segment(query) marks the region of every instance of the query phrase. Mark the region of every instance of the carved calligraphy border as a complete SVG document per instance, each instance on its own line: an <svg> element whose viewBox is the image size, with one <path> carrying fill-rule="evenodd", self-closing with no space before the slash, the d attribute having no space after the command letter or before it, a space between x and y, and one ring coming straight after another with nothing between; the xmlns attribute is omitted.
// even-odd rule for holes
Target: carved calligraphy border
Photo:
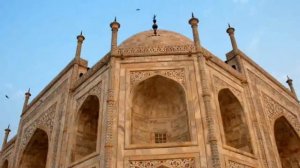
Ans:
<svg viewBox="0 0 300 168"><path fill-rule="evenodd" d="M228 167L231 168L252 168L254 167L250 166L237 162L232 160L228 160Z"/></svg>
<svg viewBox="0 0 300 168"><path fill-rule="evenodd" d="M193 45L178 45L176 46L155 46L143 47L125 48L119 48L117 51L118 55L125 56L134 56L136 55L147 56L155 54L157 55L160 54L182 54L188 53L195 52L195 46Z"/></svg>
<svg viewBox="0 0 300 168"><path fill-rule="evenodd" d="M180 158L176 159L167 159L161 160L157 159L153 160L129 160L129 168L157 168L161 166L164 166L170 168L195 168L195 159L193 158Z"/></svg>

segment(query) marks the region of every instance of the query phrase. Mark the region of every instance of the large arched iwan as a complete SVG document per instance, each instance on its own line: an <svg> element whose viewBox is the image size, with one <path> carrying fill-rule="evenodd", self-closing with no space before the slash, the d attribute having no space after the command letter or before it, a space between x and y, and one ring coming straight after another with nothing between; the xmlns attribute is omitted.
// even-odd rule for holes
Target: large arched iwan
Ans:
<svg viewBox="0 0 300 168"><path fill-rule="evenodd" d="M184 142L190 141L189 125L188 112L185 92L183 87L180 84L173 80L162 76L157 75L147 79L141 82L133 89L131 107L131 144L150 144L161 143Z"/></svg>
<svg viewBox="0 0 300 168"><path fill-rule="evenodd" d="M40 129L37 129L34 133L32 137L27 145L24 150L23 155L21 159L20 168L45 168L47 163L48 148L49 144L48 136L46 132Z"/></svg>
<svg viewBox="0 0 300 168"><path fill-rule="evenodd" d="M1 168L8 168L8 160L5 160L4 163L3 163Z"/></svg>
<svg viewBox="0 0 300 168"><path fill-rule="evenodd" d="M275 121L274 128L274 133L277 147L281 162L283 168L299 168L300 164L300 139L299 137L288 121L285 117L280 117Z"/></svg>
<svg viewBox="0 0 300 168"><path fill-rule="evenodd" d="M224 132L225 137L226 145L246 152L253 153L250 136L248 127L246 123L244 112L242 107L239 101L235 96L230 90L226 88L219 91L218 97L220 109L222 120Z"/></svg>
<svg viewBox="0 0 300 168"><path fill-rule="evenodd" d="M95 152L96 152L97 142L98 118L99 120L99 101L98 97L94 95L89 95L85 100L79 109L77 118L75 124L76 124L75 129L76 127L75 144L73 145L72 156L71 160L76 161Z"/></svg>

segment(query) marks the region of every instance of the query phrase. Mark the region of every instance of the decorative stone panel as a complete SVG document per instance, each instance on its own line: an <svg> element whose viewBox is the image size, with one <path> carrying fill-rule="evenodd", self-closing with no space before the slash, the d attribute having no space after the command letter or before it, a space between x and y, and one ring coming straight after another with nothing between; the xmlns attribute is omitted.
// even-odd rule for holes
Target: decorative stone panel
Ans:
<svg viewBox="0 0 300 168"><path fill-rule="evenodd" d="M49 138L52 137L49 135L51 135L53 127L55 112L57 103L56 103L52 105L43 113L43 114L25 129L23 139L22 137L21 146L21 150L24 149L27 144L30 140L34 133L37 128L41 128L45 130L48 134Z"/></svg>
<svg viewBox="0 0 300 168"><path fill-rule="evenodd" d="M228 162L229 168L253 168L253 167L240 163L239 163L235 161L229 160Z"/></svg>
<svg viewBox="0 0 300 168"><path fill-rule="evenodd" d="M185 81L185 72L183 68L181 69L175 69L159 70L141 71L131 71L130 74L130 83L131 87L135 86L135 85L144 80L151 77L156 75L160 75L174 80L178 82L184 86L185 86L186 82Z"/></svg>
<svg viewBox="0 0 300 168"><path fill-rule="evenodd" d="M107 93L107 117L105 121L106 125L107 132L106 133L105 140L105 144L108 145L112 145L112 141L113 137L112 133L114 118L114 110L115 106L114 95L114 90L110 89L109 89Z"/></svg>
<svg viewBox="0 0 300 168"><path fill-rule="evenodd" d="M294 128L295 130L298 134L300 137L300 126L299 119L297 117L290 113L286 113L285 116L290 123Z"/></svg>
<svg viewBox="0 0 300 168"><path fill-rule="evenodd" d="M77 108L75 109L79 110L78 109L86 99L89 95L94 95L98 97L99 98L100 98L101 92L102 86L101 88L102 82L100 82L97 84L86 93L82 96L77 99Z"/></svg>
<svg viewBox="0 0 300 168"><path fill-rule="evenodd" d="M223 80L216 76L213 77L213 78L215 86L215 87L217 91L218 92L223 89L227 88L231 90L230 91L234 92L233 93L239 100L240 101L242 100L242 96L241 91L238 90L233 87L229 84Z"/></svg>
<svg viewBox="0 0 300 168"><path fill-rule="evenodd" d="M282 116L285 116L289 122L293 127L298 134L299 136L300 134L300 126L298 118L294 114L289 112L285 109L278 103L272 99L272 98L267 95L263 93L262 92L262 96L265 112L268 118L271 122L272 123L277 119Z"/></svg>
<svg viewBox="0 0 300 168"><path fill-rule="evenodd" d="M269 93L270 97L271 97L277 100L280 100L281 104L284 104L284 107L289 110L287 111L294 112L295 112L299 110L299 109L296 103L293 102L286 97L285 96L285 95L278 91L269 84L264 80L262 79L254 73L251 71L247 71L249 72L249 76L251 81L251 83L255 84L259 90L263 90L265 93Z"/></svg>
<svg viewBox="0 0 300 168"><path fill-rule="evenodd" d="M279 116L283 115L284 111L284 109L276 102L268 96L267 95L263 93L262 96L263 102L265 107L265 111L268 118L268 119L273 120L274 118L278 118Z"/></svg>
<svg viewBox="0 0 300 168"><path fill-rule="evenodd" d="M130 168L195 168L195 162L194 158L182 158L180 159L175 159L157 160L130 160L129 162Z"/></svg>

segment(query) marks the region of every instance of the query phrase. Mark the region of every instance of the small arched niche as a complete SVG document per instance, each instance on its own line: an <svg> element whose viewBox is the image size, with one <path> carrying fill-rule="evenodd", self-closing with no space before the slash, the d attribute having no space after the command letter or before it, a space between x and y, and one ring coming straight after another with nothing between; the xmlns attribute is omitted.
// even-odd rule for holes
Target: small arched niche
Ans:
<svg viewBox="0 0 300 168"><path fill-rule="evenodd" d="M169 167L162 165L157 168L169 168Z"/></svg>
<svg viewBox="0 0 300 168"><path fill-rule="evenodd" d="M97 142L98 118L99 120L99 101L98 97L94 95L89 95L85 100L79 110L76 124L76 128L75 143L72 156L72 161L76 161L94 152L96 152Z"/></svg>
<svg viewBox="0 0 300 168"><path fill-rule="evenodd" d="M285 117L280 117L275 121L274 130L275 138L277 147L281 162L283 168L299 168L300 166L300 141L299 137L295 131L289 123Z"/></svg>
<svg viewBox="0 0 300 168"><path fill-rule="evenodd" d="M219 91L218 97L219 103L222 120L226 143L227 145L232 147L246 152L253 153L252 148L249 132L249 130L245 120L244 115L243 109L240 103L233 93L228 89L223 89Z"/></svg>
<svg viewBox="0 0 300 168"><path fill-rule="evenodd" d="M157 75L147 79L141 82L134 88L132 96L131 117L131 144L150 144L161 143L184 142L190 141L190 137L188 119L188 112L187 108L185 92L182 86L178 83L172 80L162 76Z"/></svg>
<svg viewBox="0 0 300 168"><path fill-rule="evenodd" d="M22 168L44 168L46 167L48 151L48 145L49 145L47 133L44 131L40 129L37 129L35 132L27 145L24 150L20 165L19 167Z"/></svg>
<svg viewBox="0 0 300 168"><path fill-rule="evenodd" d="M2 166L2 168L8 168L8 160L5 160Z"/></svg>

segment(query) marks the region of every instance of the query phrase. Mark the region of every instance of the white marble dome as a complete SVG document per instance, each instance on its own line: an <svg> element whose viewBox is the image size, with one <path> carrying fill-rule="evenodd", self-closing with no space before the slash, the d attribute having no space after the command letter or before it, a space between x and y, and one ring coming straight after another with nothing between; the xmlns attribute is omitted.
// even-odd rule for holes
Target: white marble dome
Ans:
<svg viewBox="0 0 300 168"><path fill-rule="evenodd" d="M121 43L119 47L122 48L144 47L151 46L171 46L188 45L192 45L193 41L188 38L187 37L175 32L164 30L159 30L161 29L157 30L157 34L155 37L153 30L145 31L134 35L123 42Z"/></svg>

